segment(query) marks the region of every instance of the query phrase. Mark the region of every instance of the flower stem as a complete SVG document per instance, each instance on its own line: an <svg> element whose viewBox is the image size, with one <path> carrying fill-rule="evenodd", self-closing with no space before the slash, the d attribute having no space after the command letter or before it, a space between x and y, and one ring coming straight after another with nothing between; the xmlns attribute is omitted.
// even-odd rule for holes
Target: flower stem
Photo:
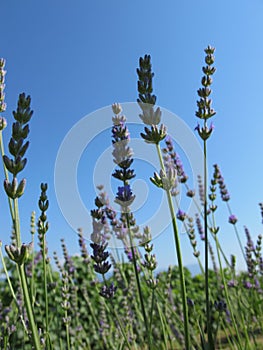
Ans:
<svg viewBox="0 0 263 350"><path fill-rule="evenodd" d="M146 314L143 298L140 282L137 266L135 253L134 251L133 242L132 238L131 233L129 218L129 213L126 212L126 219L128 231L130 247L131 247L132 257L133 263L136 279L137 288L139 296L141 306L142 310L143 317L145 325L146 333L147 334L148 346L149 350L152 348L152 342L151 335L149 329L148 320Z"/></svg>
<svg viewBox="0 0 263 350"><path fill-rule="evenodd" d="M204 223L205 245L205 284L206 306L206 325L208 336L208 349L214 349L214 344L211 325L210 303L209 288L209 252L208 229L208 224L207 201L207 152L206 141L205 139L203 143L204 157L204 162L203 160L204 166Z"/></svg>
<svg viewBox="0 0 263 350"><path fill-rule="evenodd" d="M237 326L234 314L232 308L230 300L227 286L225 278L219 251L218 244L218 240L216 235L216 244L218 256L218 259L220 267L221 276L224 287L225 296L226 296L227 303L231 317L231 321L233 322L233 326L235 330L238 344L237 343L238 349L242 350L243 349L242 344L240 337L239 331ZM247 341L249 342L248 336L245 327L244 332L245 330L245 336ZM250 345L249 348L250 350Z"/></svg>
<svg viewBox="0 0 263 350"><path fill-rule="evenodd" d="M166 190L166 192L170 213L172 219L172 223L175 243L179 270L180 276L180 281L182 297L183 310L184 322L184 333L185 345L185 349L190 350L190 341L189 326L188 311L187 298L185 282L184 270L181 251L179 235L177 225L174 207L170 190ZM163 160L159 143L156 146L159 159L162 170L165 171Z"/></svg>
<svg viewBox="0 0 263 350"><path fill-rule="evenodd" d="M30 327L32 334L32 339L34 347L35 350L41 350L41 348L38 331L36 326L33 312L30 298L27 285L25 272L24 267L24 265L18 265L19 274L20 274L21 281L23 292L26 309Z"/></svg>
<svg viewBox="0 0 263 350"><path fill-rule="evenodd" d="M48 343L50 343L48 339L50 338L48 337L49 331L49 318L48 299L47 280L47 273L46 254L46 245L45 234L43 234L43 239L42 258L43 270L44 276L43 281L44 289L45 307L45 336Z"/></svg>
<svg viewBox="0 0 263 350"><path fill-rule="evenodd" d="M19 274L20 278L20 282L22 287L24 299L25 304L28 318L30 327L32 334L32 338L35 350L40 350L41 348L38 331L36 325L34 316L30 297L27 284L25 271L24 268L24 264L21 265L17 264ZM21 245L20 221L19 216L18 199L16 197L14 200L14 214L15 230L15 234L17 243L17 247L20 249Z"/></svg>

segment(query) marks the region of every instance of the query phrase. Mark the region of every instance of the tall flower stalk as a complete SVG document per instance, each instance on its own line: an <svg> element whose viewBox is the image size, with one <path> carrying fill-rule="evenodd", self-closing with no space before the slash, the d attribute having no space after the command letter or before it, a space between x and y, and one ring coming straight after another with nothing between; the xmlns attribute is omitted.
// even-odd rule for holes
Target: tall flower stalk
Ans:
<svg viewBox="0 0 263 350"><path fill-rule="evenodd" d="M41 185L41 193L38 204L40 211L41 209L41 214L38 221L38 230L40 245L42 251L42 255L43 275L44 273L43 280L43 284L45 304L45 338L48 349L51 348L49 331L49 319L48 296L47 272L48 259L47 255L46 234L48 230L49 226L47 221L47 217L46 212L49 206L49 202L47 198L47 193L46 195L48 185L43 183Z"/></svg>
<svg viewBox="0 0 263 350"><path fill-rule="evenodd" d="M208 225L208 219L207 188L208 184L207 175L207 140L211 135L213 130L213 126L212 122L208 127L208 120L216 114L215 110L212 107L212 100L208 97L210 97L212 91L210 87L212 83L212 77L216 70L213 66L215 58L214 59L214 54L215 48L209 46L204 50L206 54L205 59L206 66L202 68L204 75L201 81L202 86L197 92L200 99L197 102L197 106L198 108L195 115L204 122L202 126L198 124L196 128L200 137L203 141L204 165L204 224L205 246L205 282L206 304L206 326L208 334L208 349L212 350L215 347L213 337L211 323L210 301L209 290L209 268L208 264L209 254Z"/></svg>
<svg viewBox="0 0 263 350"><path fill-rule="evenodd" d="M171 217L175 243L179 270L183 309L184 325L184 334L185 348L190 350L190 338L188 314L187 296L186 289L183 263L177 222L171 192L174 186L176 179L176 170L173 166L166 172L161 150L160 143L166 136L166 127L162 124L158 126L161 120L161 111L158 106L155 110L154 106L156 102L156 96L152 94L153 91L152 80L154 73L152 72L151 59L150 55L146 55L140 58L139 63L139 68L137 69L138 79L138 97L137 101L142 111L143 112L139 115L143 123L148 126L144 128L145 133L141 133L141 137L147 142L145 143L154 144L156 147L161 169L159 174L155 172L151 180L156 186L162 188L166 193L168 203Z"/></svg>
<svg viewBox="0 0 263 350"><path fill-rule="evenodd" d="M103 285L99 293L105 300L112 300L116 294L117 288L112 282L109 286L105 276L110 269L111 265L108 260L110 256L109 252L105 250L109 244L106 242L105 231L105 226L107 226L106 215L106 209L107 203L102 193L100 196L95 198L95 204L97 208L91 211L91 215L93 220L93 231L91 237L92 242L90 245L93 251L93 255L91 255L91 258L94 262L94 268L95 272L102 275L103 281ZM104 304L106 309L115 316L119 326L124 339L129 349L131 350L129 339L128 339L123 325L113 305L110 310L106 302Z"/></svg>
<svg viewBox="0 0 263 350"><path fill-rule="evenodd" d="M3 155L3 160L6 178L4 182L4 188L8 197L11 217L13 222L14 234L14 242L10 245L6 245L5 248L7 254L10 259L16 263L23 294L27 314L31 331L31 340L32 344L36 350L41 349L40 341L34 315L27 282L25 270L24 266L30 253L31 244L22 244L21 242L20 221L18 199L23 195L25 188L26 180L22 179L19 183L17 176L25 167L27 159L24 157L30 143L26 139L29 133L29 127L28 123L32 116L33 112L30 107L31 98L23 93L19 95L17 110L13 112L13 114L15 121L12 127L12 136L9 142L8 147L11 157L11 158L4 154ZM8 172L12 175L12 180L9 180ZM1 101L1 108L3 109L4 102ZM1 143L1 150L3 153L3 148Z"/></svg>
<svg viewBox="0 0 263 350"><path fill-rule="evenodd" d="M134 171L131 167L133 160L132 156L134 151L129 147L130 135L127 126L125 125L126 117L121 115L122 109L120 104L115 103L112 107L113 113L115 114L111 121L113 121L112 134L113 153L114 162L118 167L111 176L121 181L122 181L122 186L118 187L118 191L115 200L116 203L120 205L121 209L121 219L124 231L127 235L123 235L123 242L130 251L136 279L136 283L143 317L145 325L145 329L148 343L148 348L152 349L152 339L149 327L149 323L145 308L142 292L138 269L137 259L138 259L135 248L135 233L138 229L135 219L130 209L131 205L135 199L135 195L133 195L129 181L135 177Z"/></svg>

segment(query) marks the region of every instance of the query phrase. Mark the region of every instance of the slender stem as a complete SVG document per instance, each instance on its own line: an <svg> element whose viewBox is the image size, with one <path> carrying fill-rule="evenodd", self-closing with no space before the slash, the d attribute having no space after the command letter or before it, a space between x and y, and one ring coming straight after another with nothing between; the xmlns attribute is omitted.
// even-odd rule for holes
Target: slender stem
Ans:
<svg viewBox="0 0 263 350"><path fill-rule="evenodd" d="M17 264L19 274L20 278L20 282L22 287L24 299L25 304L28 318L30 327L31 329L33 342L35 349L36 350L40 350L41 348L39 336L35 321L30 297L27 284L25 271L24 269L24 265L21 265ZM14 215L15 229L15 233L17 242L17 246L20 250L21 245L20 222L19 216L18 199L16 198L12 201L14 201Z"/></svg>
<svg viewBox="0 0 263 350"><path fill-rule="evenodd" d="M35 275L34 277L35 272L35 268L34 253L34 234L32 234L32 276L30 280L30 291L31 297L32 307L34 307L35 301Z"/></svg>
<svg viewBox="0 0 263 350"><path fill-rule="evenodd" d="M231 338L230 338L226 328L224 324L224 322L222 322L222 327L228 342L227 344L231 347L232 350L236 350L236 348L233 344L233 338L234 340L233 334L229 334L231 335Z"/></svg>
<svg viewBox="0 0 263 350"><path fill-rule="evenodd" d="M190 349L190 343L189 324L188 313L187 296L185 282L184 270L181 251L180 242L177 225L176 218L174 213L174 209L173 205L172 198L170 191L166 191L167 195L168 203L170 210L170 211L172 218L172 223L176 248L177 258L180 276L180 281L182 297L183 308L184 322L184 329L185 347L186 349Z"/></svg>
<svg viewBox="0 0 263 350"><path fill-rule="evenodd" d="M205 283L206 305L206 326L208 335L208 339L209 349L214 349L214 345L211 324L210 306L209 285L209 258L208 225L207 203L207 156L206 141L205 139L203 144L204 148L204 222L205 244Z"/></svg>
<svg viewBox="0 0 263 350"><path fill-rule="evenodd" d="M150 332L152 331L152 327L153 313L155 298L155 289L152 290L151 306L150 317L150 321L149 328Z"/></svg>
<svg viewBox="0 0 263 350"><path fill-rule="evenodd" d="M80 292L81 292L83 298L87 305L92 318L95 325L98 331L99 332L101 328L98 322L98 320L95 314L91 303L88 296L84 291L85 289L80 288ZM105 347L107 346L107 342L104 335L102 335L103 342ZM71 278L70 277L71 283L74 283Z"/></svg>
<svg viewBox="0 0 263 350"><path fill-rule="evenodd" d="M82 294L83 298L87 305L92 318L94 323L97 328L98 332L99 331L101 327L100 326L98 322L97 317L96 317L91 304L86 294L84 293L83 292L81 288L80 290ZM105 345L106 347L106 342ZM104 341L104 338L103 339Z"/></svg>
<svg viewBox="0 0 263 350"><path fill-rule="evenodd" d="M219 327L221 322L221 316L222 318L221 312L220 314L217 321L216 325L216 329L214 333L215 334L214 339L214 343L216 346L218 331L219 331Z"/></svg>
<svg viewBox="0 0 263 350"><path fill-rule="evenodd" d="M30 298L27 285L25 272L24 267L24 265L18 265L19 274L20 274L21 281L23 292L26 309L30 327L31 329L32 334L32 338L35 350L41 350L41 348L38 331L36 326Z"/></svg>
<svg viewBox="0 0 263 350"><path fill-rule="evenodd" d="M223 282L225 295L226 297L227 303L230 313L233 324L238 342L238 348L241 350L242 350L242 343L240 337L238 328L236 324L236 321L234 316L233 311L230 300L228 292L228 290L225 278L224 273L222 266L222 264L218 247L218 240L216 235L216 244L218 256L218 259L220 267L221 277Z"/></svg>
<svg viewBox="0 0 263 350"><path fill-rule="evenodd" d="M45 332L46 338L47 340L47 336L49 333L49 318L48 299L47 281L47 277L46 250L46 243L45 234L41 234L44 236L42 236L43 242L42 241L43 246L42 251L42 260L44 277L43 282L44 291L45 305L45 328L46 326Z"/></svg>
<svg viewBox="0 0 263 350"><path fill-rule="evenodd" d="M13 201L14 205L14 214L15 234L17 246L19 249L21 246L21 239L20 228L19 211L18 204L18 200L16 197Z"/></svg>
<svg viewBox="0 0 263 350"><path fill-rule="evenodd" d="M66 308L65 310L65 314L64 314L66 322L65 326L66 328L66 336L67 346L67 350L70 350L71 349L70 344L69 326L68 317L68 313Z"/></svg>
<svg viewBox="0 0 263 350"><path fill-rule="evenodd" d="M126 333L124 329L123 324L118 315L114 307L114 305L113 304L110 310L110 308L106 302L105 299L103 299L106 310L111 314L112 313L111 311L112 309L115 318L116 318L121 330L121 332L125 341L126 342L129 349L130 350L131 350L130 344L127 337ZM105 285L107 285L107 280L106 282L105 274L102 275Z"/></svg>
<svg viewBox="0 0 263 350"><path fill-rule="evenodd" d="M175 243L179 270L180 276L180 281L182 297L183 310L184 322L184 330L185 348L188 350L190 349L190 339L189 326L188 311L187 298L185 282L184 270L181 251L179 235L177 225L175 213L171 194L170 190L166 190L166 192L170 213L172 219L172 223ZM165 168L161 152L160 145L156 144L157 151L161 167L164 172Z"/></svg>
<svg viewBox="0 0 263 350"><path fill-rule="evenodd" d="M131 345L130 347L129 341L126 334L121 321L114 307L114 306L112 307L115 318L116 318L121 330L121 332L129 349L130 350L132 350Z"/></svg>
<svg viewBox="0 0 263 350"><path fill-rule="evenodd" d="M166 321L158 302L156 303L157 307L160 318L162 330L163 338L164 336L164 341L165 349L169 348L168 347L167 332L165 328L167 328L167 323L165 326L164 322Z"/></svg>
<svg viewBox="0 0 263 350"><path fill-rule="evenodd" d="M137 267L136 258L134 250L133 243L130 226L129 217L129 213L127 212L125 213L128 231L129 240L132 254L132 258L133 262L134 270L136 278L137 289L138 291L140 302L142 310L143 318L144 320L149 349L151 349L151 342L152 344L151 335L149 329L148 320L146 314L143 298L142 293L139 276Z"/></svg>

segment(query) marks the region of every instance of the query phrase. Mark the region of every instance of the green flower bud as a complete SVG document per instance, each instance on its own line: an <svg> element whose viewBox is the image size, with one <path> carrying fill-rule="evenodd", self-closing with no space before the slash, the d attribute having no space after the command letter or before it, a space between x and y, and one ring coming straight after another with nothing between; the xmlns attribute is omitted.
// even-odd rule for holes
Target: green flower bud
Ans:
<svg viewBox="0 0 263 350"><path fill-rule="evenodd" d="M210 230L213 234L217 234L219 230L219 227L211 227Z"/></svg>
<svg viewBox="0 0 263 350"><path fill-rule="evenodd" d="M4 68L5 64L5 59L4 58L0 58L0 69Z"/></svg>
<svg viewBox="0 0 263 350"><path fill-rule="evenodd" d="M5 250L7 254L10 259L10 260L15 261L15 257L13 253L13 250L10 248L13 246L9 245L5 245Z"/></svg>
<svg viewBox="0 0 263 350"><path fill-rule="evenodd" d="M14 245L6 245L5 248L7 254L10 259L16 263L20 265L24 264L28 259L29 257L30 251L32 247L32 243L28 244L30 245L22 244L20 248Z"/></svg>
<svg viewBox="0 0 263 350"><path fill-rule="evenodd" d="M6 178L4 181L4 188L7 195L9 197L13 199L17 198L16 197L16 187L14 191L15 184L15 180L17 184L17 181L15 177L12 182L11 184Z"/></svg>
<svg viewBox="0 0 263 350"><path fill-rule="evenodd" d="M152 125L151 128L151 130L146 127L145 128L145 134L141 133L142 138L148 143L152 143L157 144L161 141L166 137L166 128L162 123L159 130L156 125Z"/></svg>
<svg viewBox="0 0 263 350"><path fill-rule="evenodd" d="M197 258L198 258L200 254L200 252L198 251L196 251L192 254Z"/></svg>
<svg viewBox="0 0 263 350"><path fill-rule="evenodd" d="M42 192L46 192L48 188L48 184L46 183L41 183L41 186L40 187Z"/></svg>
<svg viewBox="0 0 263 350"><path fill-rule="evenodd" d="M16 191L16 198L18 198L22 196L24 192L26 184L26 179L22 179L19 184Z"/></svg>
<svg viewBox="0 0 263 350"><path fill-rule="evenodd" d="M157 186L158 187L163 188L163 183L161 178L157 172L154 172L154 176L150 178L151 182Z"/></svg>
<svg viewBox="0 0 263 350"><path fill-rule="evenodd" d="M155 290L158 284L158 280L154 278L152 279L147 279L146 282L149 288L153 290L154 288Z"/></svg>

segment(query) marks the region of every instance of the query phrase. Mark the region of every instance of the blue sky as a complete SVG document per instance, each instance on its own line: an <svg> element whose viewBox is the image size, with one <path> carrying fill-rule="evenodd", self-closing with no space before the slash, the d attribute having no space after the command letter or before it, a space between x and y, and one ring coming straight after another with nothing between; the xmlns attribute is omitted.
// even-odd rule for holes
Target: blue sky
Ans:
<svg viewBox="0 0 263 350"><path fill-rule="evenodd" d="M0 55L6 59L6 94L7 110L4 114L9 123L4 136L7 143L12 122L12 112L16 107L18 94L23 91L31 95L34 114L30 128L30 148L28 152L28 164L23 174L27 179L27 190L20 202L20 208L24 241L28 239L30 216L31 210L37 210L40 182L49 182L50 209L48 213L50 228L48 235L50 253L56 250L60 253L59 240L64 236L72 254L78 251L76 235L61 213L55 194L54 177L55 163L59 148L65 136L83 117L115 102L136 102L136 90L138 58L146 53L152 56L153 69L155 73L154 88L158 104L176 114L193 130L197 122L195 115L197 95L196 91L200 86L204 56L203 49L209 44L216 47L216 71L213 87L213 101L217 114L214 119L215 131L209 142L209 155L210 173L214 163L219 163L231 195L231 207L239 219L239 228L243 238L243 225L249 226L253 237L262 232L260 212L258 203L263 200L262 180L263 168L261 160L263 115L262 101L263 91L263 47L262 43L263 23L263 0L239 1L166 1L162 3L157 1L53 1L44 2L26 1L8 1L1 3L1 42ZM160 268L175 262L170 229L156 240L156 252ZM228 253L238 254L238 249L232 228L227 222L227 212L221 204L222 209L218 214L218 222L221 227L220 238ZM95 194L88 190L92 173L88 159L85 169L85 152L80 163L79 186L83 188L82 197L89 211ZM6 244L9 240L9 221L7 217L5 193L1 190L0 195L1 207L0 218L1 222L0 239ZM183 239L184 261L189 264L194 262L188 241ZM92 160L97 158L98 147L95 142L90 150ZM106 148L110 142L110 135L102 138Z"/></svg>

